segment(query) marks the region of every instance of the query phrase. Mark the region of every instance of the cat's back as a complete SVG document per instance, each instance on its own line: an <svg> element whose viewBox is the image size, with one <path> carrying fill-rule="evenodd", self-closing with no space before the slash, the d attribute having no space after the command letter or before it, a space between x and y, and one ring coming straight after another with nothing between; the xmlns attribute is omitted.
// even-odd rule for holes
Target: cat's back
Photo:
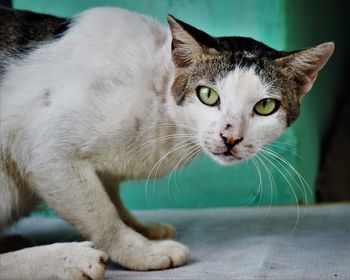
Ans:
<svg viewBox="0 0 350 280"><path fill-rule="evenodd" d="M169 30L155 20L150 17L138 14L124 9L111 7L99 7L88 10L77 15L73 20L74 23L72 29L67 35L70 41L75 42L79 42L80 49L75 48L75 52L79 52L80 56L90 57L89 61L97 64L91 64L96 70L102 66L104 70L111 65L114 70L118 69L135 77L141 73L144 79L146 68L162 68L162 65L169 64L171 51L171 38ZM93 53L94 59L90 59Z"/></svg>
<svg viewBox="0 0 350 280"><path fill-rule="evenodd" d="M171 38L169 30L151 18L117 8L94 8L79 14L68 20L53 17L57 29L67 24L66 28L59 38L55 37L55 27L44 35L33 37L33 43L37 46L27 51L26 55L17 57L8 65L0 85L1 108L0 121L13 120L16 124L2 125L1 129L13 130L15 126L22 130L28 130L31 135L41 135L41 129L56 130L57 126L51 122L59 123L62 127L63 137L67 138L69 134L87 131L86 127L97 126L96 131L100 130L99 121L103 121L112 126L112 131L119 131L124 127L129 127L128 116L133 115L145 118L145 116L156 115L160 103L170 88L174 66L171 60ZM15 23L16 19L10 19L8 24L23 27L22 32L33 32L45 28L48 19L33 20L33 30L25 24ZM5 27L2 36L9 36ZM9 49L10 42L2 49ZM21 34L14 36L20 38Z"/></svg>
<svg viewBox="0 0 350 280"><path fill-rule="evenodd" d="M23 75L30 85L25 89L28 93L33 84L40 88L52 87L60 87L59 83L64 83L66 88L68 84L86 86L96 80L99 85L105 81L119 81L118 87L124 83L126 90L136 86L135 81L146 83L163 73L168 74L172 67L170 54L171 38L169 30L156 21L149 17L118 8L106 7L99 7L87 10L69 19L23 11L19 11L8 9L0 9L0 65L12 70L7 72L6 78L0 91L4 93L7 85L14 85L13 80L23 80ZM26 87L22 83L15 92L20 92ZM54 80L56 85L49 85L46 81ZM6 63L13 57L12 64ZM0 87L1 85L1 72L0 74Z"/></svg>

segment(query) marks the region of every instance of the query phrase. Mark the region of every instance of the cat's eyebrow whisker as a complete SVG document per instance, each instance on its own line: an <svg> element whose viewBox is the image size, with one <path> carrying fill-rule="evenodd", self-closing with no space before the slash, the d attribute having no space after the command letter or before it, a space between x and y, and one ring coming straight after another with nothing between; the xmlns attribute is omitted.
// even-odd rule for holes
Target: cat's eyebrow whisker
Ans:
<svg viewBox="0 0 350 280"><path fill-rule="evenodd" d="M268 154L265 154L261 153L260 155L266 160L273 166L274 166L276 170L280 173L287 183L291 190L293 195L296 202L297 208L297 216L296 221L292 229L289 234L290 235L294 232L299 222L300 216L300 209L297 195L292 186L289 180L284 174L279 167L274 164L270 159L277 161L275 158Z"/></svg>
<svg viewBox="0 0 350 280"><path fill-rule="evenodd" d="M275 86L275 82L278 81L286 81L290 82L290 79L284 78L278 77L280 78L277 78L273 80L267 82L267 85Z"/></svg>
<svg viewBox="0 0 350 280"><path fill-rule="evenodd" d="M268 91L272 91L276 89L281 91L285 93L288 96L291 94L284 89L278 86L277 86L275 82L278 81L285 81L290 82L290 79L284 78L280 78L280 77L273 80L269 81L264 80L265 84L265 85Z"/></svg>

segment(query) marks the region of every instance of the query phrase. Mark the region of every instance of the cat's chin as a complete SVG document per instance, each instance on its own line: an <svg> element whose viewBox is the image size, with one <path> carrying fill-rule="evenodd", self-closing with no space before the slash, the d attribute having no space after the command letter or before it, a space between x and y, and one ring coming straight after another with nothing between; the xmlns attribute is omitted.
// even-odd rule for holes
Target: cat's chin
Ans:
<svg viewBox="0 0 350 280"><path fill-rule="evenodd" d="M241 157L230 154L224 153L210 153L210 156L217 162L223 165L230 165L238 163L242 161L242 159Z"/></svg>

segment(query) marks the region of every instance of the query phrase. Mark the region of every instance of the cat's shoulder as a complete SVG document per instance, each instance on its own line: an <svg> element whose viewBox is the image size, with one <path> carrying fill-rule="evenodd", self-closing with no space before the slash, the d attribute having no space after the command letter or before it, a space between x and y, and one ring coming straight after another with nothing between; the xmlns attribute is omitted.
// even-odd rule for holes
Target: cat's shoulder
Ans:
<svg viewBox="0 0 350 280"><path fill-rule="evenodd" d="M104 28L109 31L115 30L122 31L126 33L134 33L134 36L147 30L153 29L154 30L164 31L168 30L158 21L150 16L137 13L136 12L116 7L95 7L84 11L74 16L73 21L83 29L85 25L85 27L91 28L91 30L96 29L103 30L100 28Z"/></svg>

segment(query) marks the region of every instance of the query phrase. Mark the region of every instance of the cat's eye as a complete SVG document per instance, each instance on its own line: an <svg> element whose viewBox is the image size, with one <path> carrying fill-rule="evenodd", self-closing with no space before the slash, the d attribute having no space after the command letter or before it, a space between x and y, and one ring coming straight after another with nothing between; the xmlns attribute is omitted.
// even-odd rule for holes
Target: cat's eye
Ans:
<svg viewBox="0 0 350 280"><path fill-rule="evenodd" d="M266 116L270 115L274 113L279 109L280 103L278 100L271 98L266 98L261 100L254 106L254 107L253 111L257 114L262 116Z"/></svg>
<svg viewBox="0 0 350 280"><path fill-rule="evenodd" d="M200 101L204 104L209 106L213 106L218 105L220 98L218 94L214 89L207 87L203 86L199 86L197 89L197 95Z"/></svg>

